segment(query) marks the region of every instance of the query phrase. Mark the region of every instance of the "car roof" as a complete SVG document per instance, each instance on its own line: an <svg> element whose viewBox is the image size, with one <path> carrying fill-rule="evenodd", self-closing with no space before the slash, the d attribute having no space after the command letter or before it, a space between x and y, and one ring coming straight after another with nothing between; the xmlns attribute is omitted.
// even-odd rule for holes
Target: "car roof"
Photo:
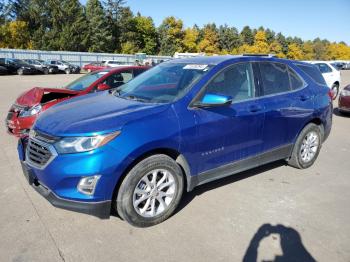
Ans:
<svg viewBox="0 0 350 262"><path fill-rule="evenodd" d="M116 71L120 71L126 69L148 69L151 67L143 66L135 66L131 65L133 66L126 66L114 67L110 67L99 70L93 71L96 72L109 72L111 73Z"/></svg>
<svg viewBox="0 0 350 262"><path fill-rule="evenodd" d="M191 64L195 63L200 64L205 64L216 65L226 61L229 60L240 57L242 56L227 55L223 55L221 56L201 56L185 58L174 59L164 62L167 63L186 63Z"/></svg>

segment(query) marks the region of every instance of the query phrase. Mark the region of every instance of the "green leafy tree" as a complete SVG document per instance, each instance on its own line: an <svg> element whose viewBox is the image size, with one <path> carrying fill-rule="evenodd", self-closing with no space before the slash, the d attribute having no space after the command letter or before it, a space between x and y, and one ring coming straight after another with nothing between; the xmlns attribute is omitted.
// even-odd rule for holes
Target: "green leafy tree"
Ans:
<svg viewBox="0 0 350 262"><path fill-rule="evenodd" d="M240 46L241 45L241 41L239 36L238 31L235 27L230 27L225 24L224 26L220 26L218 30L218 41L219 49L220 49L222 53L227 53Z"/></svg>
<svg viewBox="0 0 350 262"><path fill-rule="evenodd" d="M254 41L254 35L250 27L249 26L245 26L242 30L240 34L241 40L243 44L252 45L253 45Z"/></svg>
<svg viewBox="0 0 350 262"><path fill-rule="evenodd" d="M88 33L87 37L88 41L88 52L106 52L112 39L112 33L108 29L104 11L101 2L98 0L88 0L86 7L86 16L88 23Z"/></svg>
<svg viewBox="0 0 350 262"><path fill-rule="evenodd" d="M288 51L288 44L285 37L282 33L278 33L276 36L276 41L280 44L282 48L282 52L286 55Z"/></svg>
<svg viewBox="0 0 350 262"><path fill-rule="evenodd" d="M184 33L183 28L183 23L181 19L176 19L175 17L171 16L170 17L166 17L161 24L158 29L160 46L160 54L163 55L172 55L176 52L182 52L183 48L183 45L182 47Z"/></svg>

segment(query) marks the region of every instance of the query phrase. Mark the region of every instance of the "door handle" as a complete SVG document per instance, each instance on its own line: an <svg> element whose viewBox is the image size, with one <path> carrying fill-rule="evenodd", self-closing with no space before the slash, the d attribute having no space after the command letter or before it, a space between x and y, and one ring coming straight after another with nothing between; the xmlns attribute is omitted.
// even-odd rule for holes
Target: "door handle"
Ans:
<svg viewBox="0 0 350 262"><path fill-rule="evenodd" d="M249 107L249 111L253 113L254 113L258 112L262 110L262 107L258 105L252 105Z"/></svg>
<svg viewBox="0 0 350 262"><path fill-rule="evenodd" d="M310 97L306 95L301 95L300 98L301 101L306 101L310 99Z"/></svg>

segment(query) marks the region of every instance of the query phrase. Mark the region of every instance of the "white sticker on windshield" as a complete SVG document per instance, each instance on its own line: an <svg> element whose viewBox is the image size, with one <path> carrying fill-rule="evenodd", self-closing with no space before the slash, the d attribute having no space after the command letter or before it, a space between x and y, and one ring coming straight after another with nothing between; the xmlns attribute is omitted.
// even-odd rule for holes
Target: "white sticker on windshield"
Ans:
<svg viewBox="0 0 350 262"><path fill-rule="evenodd" d="M208 66L209 65L201 64L189 64L185 66L184 65L183 69L187 69L198 70L205 70Z"/></svg>

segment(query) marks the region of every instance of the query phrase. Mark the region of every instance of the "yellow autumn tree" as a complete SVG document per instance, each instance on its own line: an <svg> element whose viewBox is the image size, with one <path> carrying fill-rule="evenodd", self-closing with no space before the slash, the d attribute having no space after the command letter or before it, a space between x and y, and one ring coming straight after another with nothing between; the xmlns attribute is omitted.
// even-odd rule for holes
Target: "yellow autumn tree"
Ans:
<svg viewBox="0 0 350 262"><path fill-rule="evenodd" d="M0 34L1 38L0 43L0 47L5 48L26 49L32 49L32 43L30 40L29 30L28 27L28 23L23 21L17 20L6 23L0 27Z"/></svg>
<svg viewBox="0 0 350 262"><path fill-rule="evenodd" d="M342 43L332 43L328 45L327 50L328 57L332 60L349 60L350 58L350 47Z"/></svg>
<svg viewBox="0 0 350 262"><path fill-rule="evenodd" d="M303 55L303 59L306 60L314 60L315 58L315 54L313 45L311 41L307 41L303 43L302 47Z"/></svg>
<svg viewBox="0 0 350 262"><path fill-rule="evenodd" d="M286 57L282 50L282 48L281 44L277 41L276 40L274 41L270 44L269 49L270 50L269 53L273 54L280 58L284 58Z"/></svg>
<svg viewBox="0 0 350 262"><path fill-rule="evenodd" d="M289 45L288 46L287 58L295 60L302 60L304 57L303 52L299 46L297 44L293 43Z"/></svg>
<svg viewBox="0 0 350 262"><path fill-rule="evenodd" d="M194 27L192 28L188 28L184 31L183 46L183 51L186 52L198 52L198 47L197 42L199 35L199 31Z"/></svg>
<svg viewBox="0 0 350 262"><path fill-rule="evenodd" d="M257 31L254 38L254 43L253 47L254 53L258 53L265 54L269 53L269 46L266 37L266 33L263 31Z"/></svg>
<svg viewBox="0 0 350 262"><path fill-rule="evenodd" d="M203 52L207 54L217 54L219 53L218 40L218 33L217 33L215 25L211 24L207 24L203 29L204 34L203 39L199 42L198 47L200 52Z"/></svg>

